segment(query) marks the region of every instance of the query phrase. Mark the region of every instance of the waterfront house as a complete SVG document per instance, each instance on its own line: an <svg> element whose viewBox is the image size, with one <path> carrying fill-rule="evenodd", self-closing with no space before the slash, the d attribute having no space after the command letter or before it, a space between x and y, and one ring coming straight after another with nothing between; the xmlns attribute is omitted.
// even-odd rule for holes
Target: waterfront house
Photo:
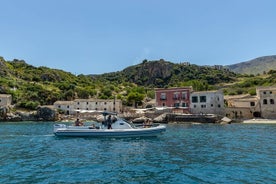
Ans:
<svg viewBox="0 0 276 184"><path fill-rule="evenodd" d="M75 99L74 102L75 105L75 109L80 110L92 110L101 111L118 112L122 112L122 101L117 99L96 99L90 98L92 99Z"/></svg>
<svg viewBox="0 0 276 184"><path fill-rule="evenodd" d="M185 87L165 88L159 88L155 89L155 95L156 103L156 107L163 107L172 108L174 112L175 111L185 113L190 113L190 96L192 89L192 87L190 86L189 87Z"/></svg>
<svg viewBox="0 0 276 184"><path fill-rule="evenodd" d="M223 115L225 114L224 101L224 96L222 91L220 90L216 91L207 91L193 92L191 93L190 102L191 100L190 109L192 114L212 114Z"/></svg>
<svg viewBox="0 0 276 184"><path fill-rule="evenodd" d="M77 112L86 111L103 111L118 112L122 112L122 102L121 100L107 99L76 99L73 101L57 101L54 103L54 107L57 109L63 110L67 115L73 115L79 113Z"/></svg>
<svg viewBox="0 0 276 184"><path fill-rule="evenodd" d="M65 114L67 115L71 115L77 113L74 110L75 106L74 108L74 102L72 101L56 101L54 104L54 108L57 109L64 111Z"/></svg>
<svg viewBox="0 0 276 184"><path fill-rule="evenodd" d="M272 86L270 87L257 87L256 92L258 99L259 97L260 105L261 117L269 119L275 119L276 117L276 86Z"/></svg>
<svg viewBox="0 0 276 184"><path fill-rule="evenodd" d="M256 96L251 96L248 94L246 95L241 95L225 96L225 100L226 104L225 113L226 116L232 119L249 119L259 117L261 116L260 109L259 98Z"/></svg>

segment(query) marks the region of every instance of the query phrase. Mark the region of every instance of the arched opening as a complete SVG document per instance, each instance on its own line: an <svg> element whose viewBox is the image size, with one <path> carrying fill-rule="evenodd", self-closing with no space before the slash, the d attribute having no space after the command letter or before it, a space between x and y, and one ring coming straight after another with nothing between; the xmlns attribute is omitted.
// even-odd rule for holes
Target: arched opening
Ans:
<svg viewBox="0 0 276 184"><path fill-rule="evenodd" d="M253 117L261 117L261 113L259 112L254 112L253 115Z"/></svg>

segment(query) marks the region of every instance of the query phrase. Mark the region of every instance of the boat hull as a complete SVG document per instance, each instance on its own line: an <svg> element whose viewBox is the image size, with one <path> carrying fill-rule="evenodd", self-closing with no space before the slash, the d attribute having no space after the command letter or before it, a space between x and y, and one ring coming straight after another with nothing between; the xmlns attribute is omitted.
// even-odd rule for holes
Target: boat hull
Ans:
<svg viewBox="0 0 276 184"><path fill-rule="evenodd" d="M85 128L77 129L79 128L73 129L75 128L70 129L66 128L57 128L54 132L55 136L72 137L148 137L157 136L162 133L166 131L166 127L163 125L161 125L157 127L136 129L93 129Z"/></svg>

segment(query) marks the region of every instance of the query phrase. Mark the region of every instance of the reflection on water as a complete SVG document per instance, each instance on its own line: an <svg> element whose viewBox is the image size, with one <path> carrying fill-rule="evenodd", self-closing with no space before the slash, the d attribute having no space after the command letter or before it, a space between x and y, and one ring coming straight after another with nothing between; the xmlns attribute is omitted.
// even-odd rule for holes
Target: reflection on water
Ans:
<svg viewBox="0 0 276 184"><path fill-rule="evenodd" d="M130 183L274 183L276 176L276 125L252 125L245 124L218 125L212 124L168 125L167 131L161 136L154 138L115 138L111 139L83 138L57 138L52 133L53 123L0 123L0 183L7 183Z"/></svg>

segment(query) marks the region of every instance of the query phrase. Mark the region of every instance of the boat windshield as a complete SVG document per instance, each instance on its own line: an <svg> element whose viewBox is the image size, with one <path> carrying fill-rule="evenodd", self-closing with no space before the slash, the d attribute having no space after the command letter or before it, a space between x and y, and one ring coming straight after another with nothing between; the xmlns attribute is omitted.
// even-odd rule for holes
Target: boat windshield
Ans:
<svg viewBox="0 0 276 184"><path fill-rule="evenodd" d="M134 124L133 122L125 120L126 119L121 119L126 122L133 128L137 128Z"/></svg>

